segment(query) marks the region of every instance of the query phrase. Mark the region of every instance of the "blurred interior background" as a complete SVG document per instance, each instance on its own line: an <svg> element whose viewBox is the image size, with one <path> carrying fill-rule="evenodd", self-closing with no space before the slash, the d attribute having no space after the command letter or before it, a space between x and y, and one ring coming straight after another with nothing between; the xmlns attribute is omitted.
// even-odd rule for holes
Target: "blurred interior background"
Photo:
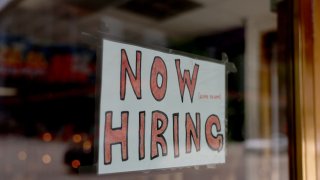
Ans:
<svg viewBox="0 0 320 180"><path fill-rule="evenodd" d="M226 164L204 167L198 167L128 174L116 174L107 178L116 179L193 179L197 178L210 179L289 179L288 141L287 130L288 123L287 108L286 69L281 60L282 44L288 19L282 4L287 1L267 0L227 0L223 1L213 0L107 0L57 0L53 1L33 0L0 0L0 7L0 174L7 179L102 179L106 177L94 175L94 151L96 100L96 66L98 61L93 37L109 36L123 41L158 47L164 47L213 58L220 59L222 52L226 52L230 61L236 65L238 72L228 76L228 129L227 160Z"/></svg>

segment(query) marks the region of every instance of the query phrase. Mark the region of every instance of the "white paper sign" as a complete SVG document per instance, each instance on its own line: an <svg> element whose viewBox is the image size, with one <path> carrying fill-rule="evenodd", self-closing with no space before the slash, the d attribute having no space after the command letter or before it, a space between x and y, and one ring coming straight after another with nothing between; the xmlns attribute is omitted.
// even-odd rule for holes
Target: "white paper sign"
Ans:
<svg viewBox="0 0 320 180"><path fill-rule="evenodd" d="M225 163L225 94L226 72L224 64L202 61L180 55L171 54L127 44L103 40L102 59L102 72L100 114L98 164L98 173L101 174L188 166Z"/></svg>

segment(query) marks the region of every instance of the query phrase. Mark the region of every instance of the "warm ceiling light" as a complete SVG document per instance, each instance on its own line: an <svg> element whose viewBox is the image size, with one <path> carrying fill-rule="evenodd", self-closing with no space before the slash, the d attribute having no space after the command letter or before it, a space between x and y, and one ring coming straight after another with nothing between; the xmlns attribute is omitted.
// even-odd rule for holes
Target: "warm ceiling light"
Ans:
<svg viewBox="0 0 320 180"><path fill-rule="evenodd" d="M16 88L6 87L0 87L0 96L15 96L17 93L17 89Z"/></svg>

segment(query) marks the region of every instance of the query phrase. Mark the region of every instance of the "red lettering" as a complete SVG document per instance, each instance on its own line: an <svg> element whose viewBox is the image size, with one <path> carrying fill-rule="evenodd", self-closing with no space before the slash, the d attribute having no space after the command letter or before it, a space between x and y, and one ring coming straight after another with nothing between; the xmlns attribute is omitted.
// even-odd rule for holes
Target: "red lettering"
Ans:
<svg viewBox="0 0 320 180"><path fill-rule="evenodd" d="M186 117L186 124L185 122L186 130L186 152L189 153L191 152L191 138L193 139L196 149L196 151L199 151L200 149L200 114L198 113L196 113L196 128L195 126L192 119L189 112L188 114L187 112Z"/></svg>
<svg viewBox="0 0 320 180"><path fill-rule="evenodd" d="M112 111L107 111L105 117L105 122L104 149L105 153L104 162L106 164L111 164L112 160L112 153L111 146L116 144L120 144L121 146L121 151L122 161L124 161L128 160L128 147L127 143L128 139L127 134L128 136L128 119L129 113L127 112L122 112L121 115L122 126L119 128L112 128Z"/></svg>
<svg viewBox="0 0 320 180"><path fill-rule="evenodd" d="M175 159L177 157L179 157L179 113L175 113L174 115L173 113L173 135L174 151L174 155Z"/></svg>
<svg viewBox="0 0 320 180"><path fill-rule="evenodd" d="M125 99L126 89L126 74L129 76L130 82L135 94L137 98L137 99L141 99L141 53L140 51L136 51L136 75L133 74L131 66L130 66L126 52L123 48L121 51L121 64L120 83L120 99L123 100Z"/></svg>
<svg viewBox="0 0 320 180"><path fill-rule="evenodd" d="M139 113L139 160L141 160L145 158L145 111L143 111Z"/></svg>
<svg viewBox="0 0 320 180"><path fill-rule="evenodd" d="M207 119L205 126L205 132L206 140L208 145L211 149L219 151L222 149L223 145L223 135L219 134L216 136L215 137L212 133L212 126L215 126L217 130L217 132L220 132L221 130L221 126L219 118L215 115L210 115Z"/></svg>
<svg viewBox="0 0 320 180"><path fill-rule="evenodd" d="M166 93L167 87L167 69L165 64L161 57L155 57L154 61L153 62L151 70L150 85L151 91L153 96L157 101L161 101L164 97ZM158 77L160 74L162 78L162 82L160 86L158 86Z"/></svg>
<svg viewBox="0 0 320 180"><path fill-rule="evenodd" d="M180 66L180 61L181 60L177 59L175 61L178 78L179 84L180 93L182 102L183 102L184 91L185 89L185 84L187 84L187 88L188 88L191 101L192 102L193 102L193 98L195 90L197 79L198 74L199 66L198 64L195 64L193 69L192 80L190 80L190 71L188 70L184 70L184 74L182 77Z"/></svg>
<svg viewBox="0 0 320 180"><path fill-rule="evenodd" d="M153 159L159 156L158 148L158 144L160 144L162 151L162 156L166 156L167 154L167 144L165 139L163 135L167 127L168 123L168 119L166 114L160 111L153 111L152 114L151 136L151 159ZM158 122L161 122L160 128L159 126Z"/></svg>

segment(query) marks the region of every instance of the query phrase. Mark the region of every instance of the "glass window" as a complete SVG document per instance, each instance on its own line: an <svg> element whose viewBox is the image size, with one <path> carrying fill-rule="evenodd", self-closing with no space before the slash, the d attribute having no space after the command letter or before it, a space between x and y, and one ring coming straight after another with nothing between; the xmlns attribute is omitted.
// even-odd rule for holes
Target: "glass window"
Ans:
<svg viewBox="0 0 320 180"><path fill-rule="evenodd" d="M286 58L284 51L287 31L292 31L287 25L292 18L285 6L288 1L262 0L229 0L225 1L209 0L172 0L154 1L142 0L110 1L96 0L92 1L78 0L54 1L26 0L6 0L0 2L0 160L0 174L6 179L102 179L106 178L117 179L147 179L151 178L168 179L246 179L250 180L261 179L289 179L288 130L290 113L288 105L291 90L287 85L289 66L282 60ZM149 47L167 48L221 60L222 53L226 53L230 62L236 66L238 72L228 74L227 123L226 163L222 164L128 173L120 173L107 176L95 174L96 162L94 153L97 149L96 138L96 126L97 102L99 97L96 93L97 83L97 70L100 59L97 50L101 37L115 38L120 41L143 45Z"/></svg>

